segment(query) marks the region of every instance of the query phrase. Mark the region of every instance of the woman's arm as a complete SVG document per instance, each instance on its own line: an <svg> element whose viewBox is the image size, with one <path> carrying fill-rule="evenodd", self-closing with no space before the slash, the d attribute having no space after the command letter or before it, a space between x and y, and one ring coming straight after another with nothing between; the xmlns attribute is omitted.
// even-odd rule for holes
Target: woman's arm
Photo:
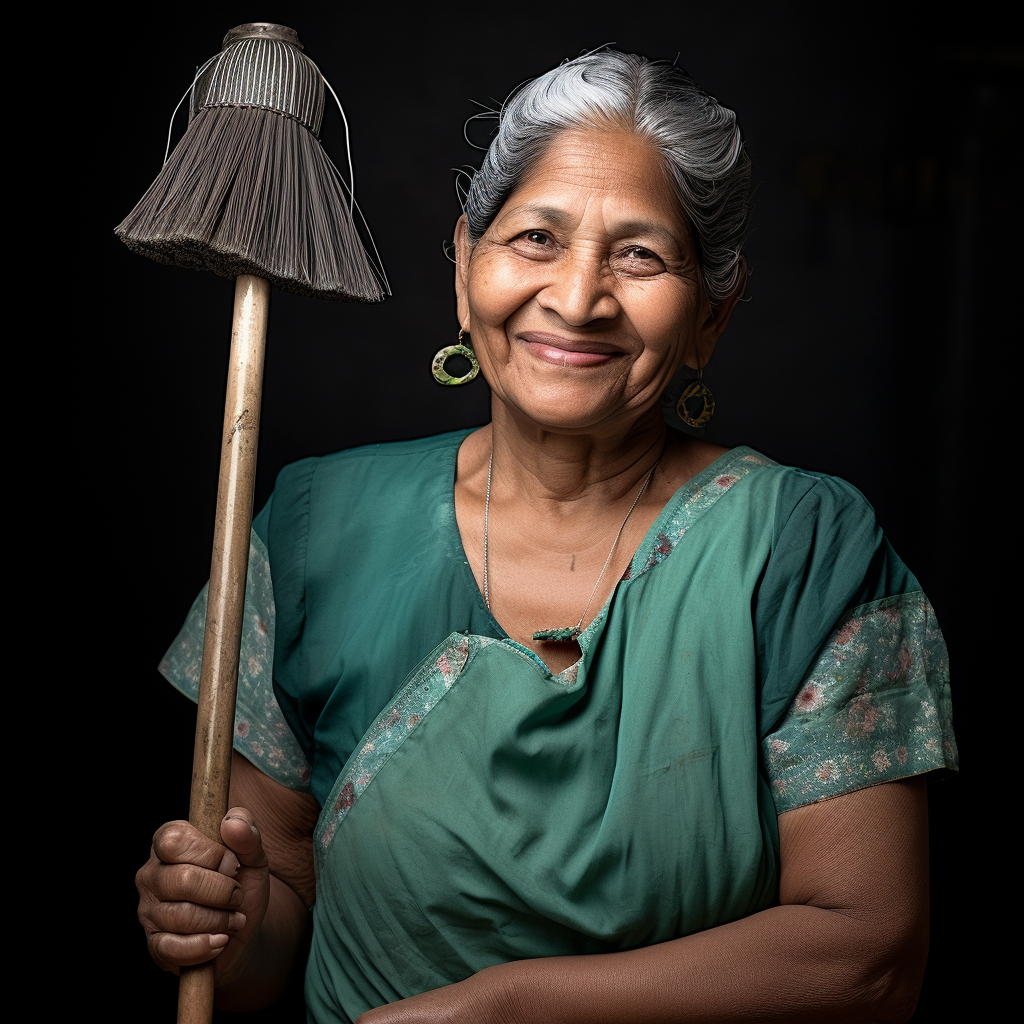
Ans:
<svg viewBox="0 0 1024 1024"><path fill-rule="evenodd" d="M155 833L150 859L136 875L140 894L139 917L146 932L151 956L164 969L176 971L182 966L217 958L217 1005L234 1011L267 1007L285 991L295 959L304 958L309 927L308 910L316 897L311 838L318 811L313 797L289 790L268 778L240 755L233 753L230 808L221 826L223 845L213 842L184 821L168 822Z"/></svg>
<svg viewBox="0 0 1024 1024"><path fill-rule="evenodd" d="M781 856L780 906L710 930L654 946L620 953L527 960L486 969L467 981L368 1012L357 1024L456 1024L485 1021L503 1024L652 1024L672 1022L780 1021L905 1022L914 1011L926 960L928 936L927 808L924 779L916 778L881 785L789 811L779 817Z"/></svg>

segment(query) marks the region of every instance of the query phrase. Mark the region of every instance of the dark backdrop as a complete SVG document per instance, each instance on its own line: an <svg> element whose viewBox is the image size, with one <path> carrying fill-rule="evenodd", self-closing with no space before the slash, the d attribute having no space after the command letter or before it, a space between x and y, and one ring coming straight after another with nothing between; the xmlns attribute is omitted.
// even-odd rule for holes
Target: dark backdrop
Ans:
<svg viewBox="0 0 1024 1024"><path fill-rule="evenodd" d="M1010 240L1019 233L1017 113L1021 98L1021 43L1004 25L975 15L947 23L869 4L829 18L818 5L707 5L535 4L442 8L383 3L371 15L342 4L207 4L175 25L143 9L104 37L106 76L116 73L119 90L102 98L89 126L92 190L74 198L84 213L95 273L92 297L75 300L98 337L72 364L88 415L79 421L93 453L77 483L94 519L85 561L102 619L90 642L119 752L105 763L124 809L103 823L105 870L113 864L112 904L104 926L115 961L126 965L123 1020L173 1020L173 985L148 962L134 918L132 876L158 823L187 813L193 710L154 671L208 572L232 290L224 278L154 264L127 251L111 233L159 170L170 111L227 29L249 19L291 24L342 99L351 127L357 194L386 265L395 296L380 307L322 303L273 292L256 498L262 506L281 467L293 459L368 442L413 437L486 421L487 388L440 389L428 374L431 354L456 338L451 265L443 251L458 213L452 168L479 160L461 133L474 101L496 104L520 81L604 42L679 62L709 91L738 112L753 162L756 193L749 290L706 373L719 410L707 438L725 445L748 443L781 461L846 477L867 494L897 550L923 582L947 635L954 677L955 724L965 767L962 776L932 786L933 953L917 1020L944 1019L942 1008L961 987L984 999L983 971L995 971L983 914L995 895L983 881L1009 860L991 853L1001 752L990 719L1008 707L1003 576L1009 533L1004 494L1013 479L1004 422L1007 342L1016 329L1008 311L1018 275ZM344 142L337 113L328 106L322 138L340 166Z"/></svg>

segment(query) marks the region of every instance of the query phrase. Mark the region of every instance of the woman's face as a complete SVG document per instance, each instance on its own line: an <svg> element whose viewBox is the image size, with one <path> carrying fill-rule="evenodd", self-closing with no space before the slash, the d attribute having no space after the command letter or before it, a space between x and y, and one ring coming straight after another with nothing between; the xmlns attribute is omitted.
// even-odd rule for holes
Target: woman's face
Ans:
<svg viewBox="0 0 1024 1024"><path fill-rule="evenodd" d="M498 399L542 427L571 432L615 431L658 409L661 393L683 363L693 368L706 364L736 299L711 307L704 295L692 237L657 149L629 132L614 129L566 132L552 142L470 253L464 217L456 228L458 308L461 325L469 332L484 375Z"/></svg>

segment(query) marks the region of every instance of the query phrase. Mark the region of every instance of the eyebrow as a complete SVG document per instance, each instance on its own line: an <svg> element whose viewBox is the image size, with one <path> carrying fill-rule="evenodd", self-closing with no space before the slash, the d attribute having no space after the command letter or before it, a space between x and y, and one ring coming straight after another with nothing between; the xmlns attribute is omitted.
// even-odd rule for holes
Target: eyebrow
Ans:
<svg viewBox="0 0 1024 1024"><path fill-rule="evenodd" d="M569 222L570 218L567 213L554 207L531 204L516 208L511 212L517 215L527 215L536 216L553 224L557 227L566 226Z"/></svg>
<svg viewBox="0 0 1024 1024"><path fill-rule="evenodd" d="M616 225L615 233L622 236L634 236L653 235L679 247L685 246L687 238L678 238L675 233L660 225L646 221L626 221Z"/></svg>

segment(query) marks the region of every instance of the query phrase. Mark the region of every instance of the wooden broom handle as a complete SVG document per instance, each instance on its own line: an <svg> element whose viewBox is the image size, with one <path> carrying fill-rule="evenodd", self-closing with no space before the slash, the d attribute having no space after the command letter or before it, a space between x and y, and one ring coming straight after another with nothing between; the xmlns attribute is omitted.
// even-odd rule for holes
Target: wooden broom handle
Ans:
<svg viewBox="0 0 1024 1024"><path fill-rule="evenodd" d="M189 822L210 839L220 843L220 823L228 808L230 773L238 669L248 561L269 295L269 282L249 274L237 277L223 429L212 560L208 597L194 754ZM177 1024L209 1024L213 1014L215 961L180 970Z"/></svg>

